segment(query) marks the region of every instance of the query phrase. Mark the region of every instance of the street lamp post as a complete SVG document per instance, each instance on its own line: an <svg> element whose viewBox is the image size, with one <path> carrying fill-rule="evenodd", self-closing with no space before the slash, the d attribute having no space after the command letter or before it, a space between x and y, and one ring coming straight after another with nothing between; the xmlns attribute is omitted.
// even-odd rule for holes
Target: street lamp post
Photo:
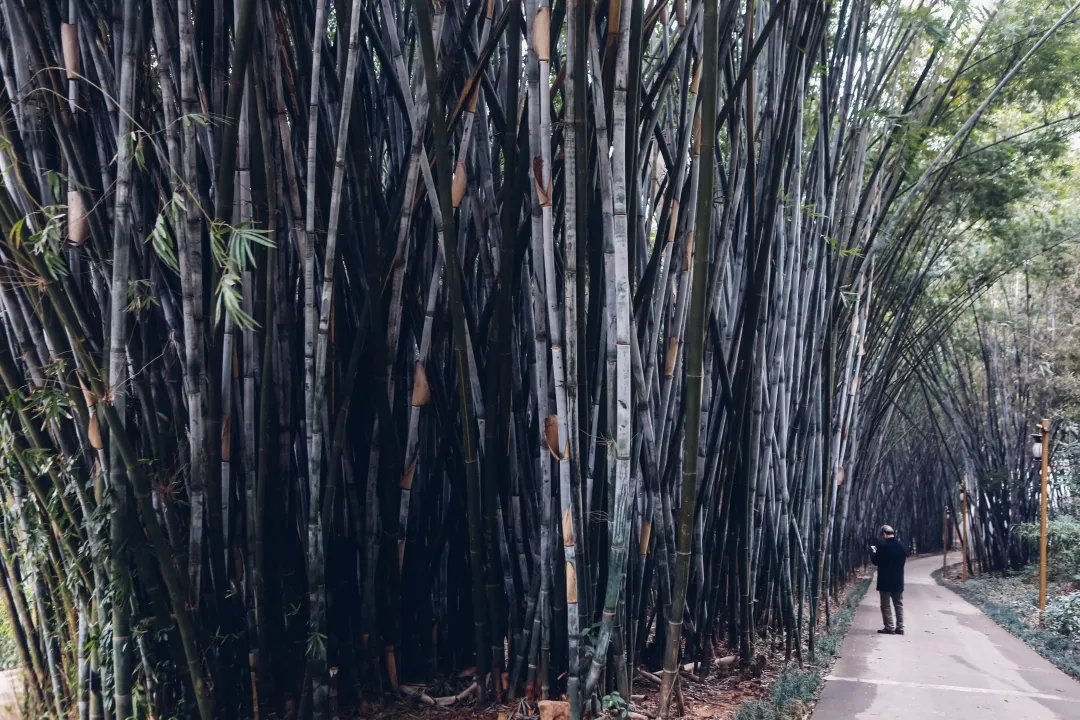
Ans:
<svg viewBox="0 0 1080 720"><path fill-rule="evenodd" d="M962 554L962 583L966 585L967 575L968 549L968 536L967 532L968 510L967 506L968 502L966 484L966 474L962 480L961 488L962 498L961 534Z"/></svg>
<svg viewBox="0 0 1080 720"><path fill-rule="evenodd" d="M1047 588L1047 545L1048 523L1048 455L1050 432L1048 419L1043 419L1040 426L1040 432L1038 436L1040 442L1032 447L1033 455L1041 460L1040 524L1040 579L1039 600L1040 626L1043 622L1046 604Z"/></svg>
<svg viewBox="0 0 1080 720"><path fill-rule="evenodd" d="M943 574L947 567L947 560L949 545L949 526L948 524L949 520L948 507L946 504L943 511Z"/></svg>

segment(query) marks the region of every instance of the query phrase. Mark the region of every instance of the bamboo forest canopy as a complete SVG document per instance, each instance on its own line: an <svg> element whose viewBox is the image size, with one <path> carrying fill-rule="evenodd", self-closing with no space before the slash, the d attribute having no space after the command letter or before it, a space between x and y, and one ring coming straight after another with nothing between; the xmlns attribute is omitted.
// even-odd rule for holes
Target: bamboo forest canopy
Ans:
<svg viewBox="0 0 1080 720"><path fill-rule="evenodd" d="M886 521L921 550L941 549L945 509L960 526L959 483L967 477L974 558L989 570L1023 565L1033 548L1014 528L1037 517L1037 468L1030 459L1030 435L1041 416L1054 419L1052 510L1065 512L1080 447L1077 145L1080 110L1080 29L1073 1L839 0L0 0L0 592L34 706L57 718L314 716L366 709L444 680L460 702L567 697L575 720L616 694L627 700L637 667L663 673L660 712L667 715L685 662L706 677L715 658L733 654L749 669L778 644L793 663L812 655L833 594L865 560L866 544Z"/></svg>

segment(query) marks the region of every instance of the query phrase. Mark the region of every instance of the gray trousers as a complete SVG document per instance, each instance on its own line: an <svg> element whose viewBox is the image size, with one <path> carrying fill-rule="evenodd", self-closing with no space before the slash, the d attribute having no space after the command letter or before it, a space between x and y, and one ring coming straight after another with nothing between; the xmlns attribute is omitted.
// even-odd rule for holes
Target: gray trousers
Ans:
<svg viewBox="0 0 1080 720"><path fill-rule="evenodd" d="M903 591L899 592L879 592L882 617L885 629L892 631L904 629L903 602ZM894 625L893 609L895 608L895 623Z"/></svg>

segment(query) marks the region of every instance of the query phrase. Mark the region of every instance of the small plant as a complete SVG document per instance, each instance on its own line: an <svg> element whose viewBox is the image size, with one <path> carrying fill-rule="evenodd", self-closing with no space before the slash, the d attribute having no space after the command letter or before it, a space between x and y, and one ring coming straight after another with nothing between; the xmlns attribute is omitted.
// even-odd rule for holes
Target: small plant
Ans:
<svg viewBox="0 0 1080 720"><path fill-rule="evenodd" d="M1063 635L1070 636L1080 636L1080 590L1054 598L1047 606L1045 614L1045 623L1047 628L1058 632Z"/></svg>
<svg viewBox="0 0 1080 720"><path fill-rule="evenodd" d="M1080 573L1080 520L1069 516L1049 520L1047 530L1048 570L1051 578L1073 578ZM1021 539L1034 543L1038 543L1040 536L1040 525L1036 523L1027 523L1017 526L1016 532Z"/></svg>
<svg viewBox="0 0 1080 720"><path fill-rule="evenodd" d="M17 667L18 663L18 657L10 623L5 612L0 611L0 670L5 670Z"/></svg>
<svg viewBox="0 0 1080 720"><path fill-rule="evenodd" d="M775 706L780 710L784 710L793 705L812 702L821 683L821 674L813 670L802 670L792 667L787 667L780 674L773 689L772 699Z"/></svg>
<svg viewBox="0 0 1080 720"><path fill-rule="evenodd" d="M755 699L747 702L740 706L735 715L734 720L777 720L777 714L774 708L768 704L760 700Z"/></svg>
<svg viewBox="0 0 1080 720"><path fill-rule="evenodd" d="M603 710L620 718L625 718L627 715L627 704L625 699L617 693L611 693L604 696L601 700L601 706Z"/></svg>

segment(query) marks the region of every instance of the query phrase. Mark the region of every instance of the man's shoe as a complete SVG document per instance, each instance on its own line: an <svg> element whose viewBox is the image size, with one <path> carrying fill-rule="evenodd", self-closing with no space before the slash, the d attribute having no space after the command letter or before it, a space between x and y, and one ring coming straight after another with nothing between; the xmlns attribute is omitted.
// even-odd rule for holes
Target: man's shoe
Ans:
<svg viewBox="0 0 1080 720"><path fill-rule="evenodd" d="M904 635L904 631L901 627L900 629L895 630L893 634L900 635Z"/></svg>
<svg viewBox="0 0 1080 720"><path fill-rule="evenodd" d="M887 629L882 629L878 631L878 634L890 635L895 634L895 631L885 628Z"/></svg>

